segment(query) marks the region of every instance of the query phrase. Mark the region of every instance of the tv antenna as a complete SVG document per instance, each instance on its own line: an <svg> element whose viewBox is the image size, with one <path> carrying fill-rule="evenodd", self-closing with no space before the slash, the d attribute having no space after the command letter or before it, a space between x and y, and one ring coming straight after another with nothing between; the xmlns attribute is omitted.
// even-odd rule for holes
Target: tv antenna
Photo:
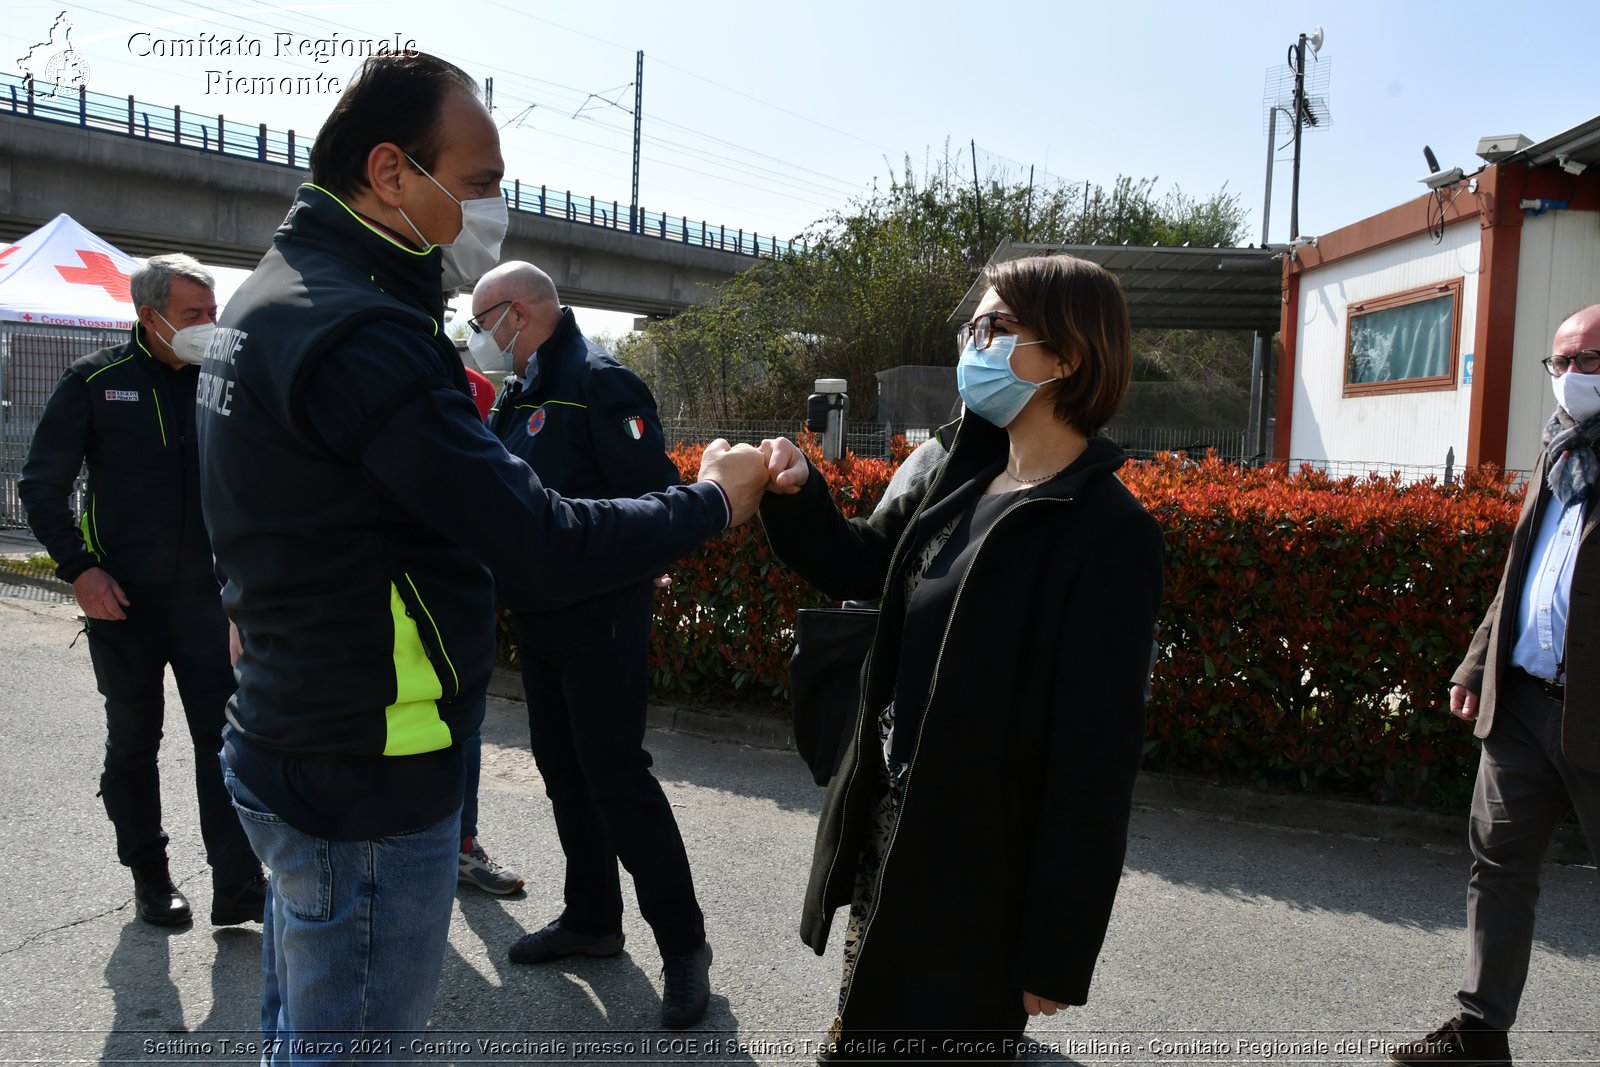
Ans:
<svg viewBox="0 0 1600 1067"><path fill-rule="evenodd" d="M1268 149L1262 243L1267 244L1274 160L1279 149L1276 143L1279 115L1288 120L1292 126L1293 166L1289 240L1299 237L1298 198L1302 135L1306 128L1324 129L1332 125L1333 118L1328 93L1332 59L1318 56L1325 38L1320 25L1310 33L1303 33L1289 46L1286 64L1267 70L1263 101L1263 124L1268 140Z"/></svg>

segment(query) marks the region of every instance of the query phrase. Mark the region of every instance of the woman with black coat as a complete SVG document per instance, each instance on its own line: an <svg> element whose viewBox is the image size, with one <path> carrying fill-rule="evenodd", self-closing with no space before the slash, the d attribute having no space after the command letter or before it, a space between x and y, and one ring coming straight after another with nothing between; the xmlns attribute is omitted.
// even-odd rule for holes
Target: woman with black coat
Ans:
<svg viewBox="0 0 1600 1067"><path fill-rule="evenodd" d="M849 905L845 974L827 1059L1013 1059L1029 1016L1084 1003L1121 874L1162 582L1162 537L1158 526L1116 477L1125 455L1096 433L1122 404L1132 371L1127 307L1115 277L1092 263L1057 254L991 265L976 317L959 331L958 385L967 409L945 462L867 519L845 520L833 505L824 480L787 439L764 442L774 482L760 510L775 554L834 598L882 600L851 743L824 801L802 921L802 938L823 955L835 909Z"/></svg>

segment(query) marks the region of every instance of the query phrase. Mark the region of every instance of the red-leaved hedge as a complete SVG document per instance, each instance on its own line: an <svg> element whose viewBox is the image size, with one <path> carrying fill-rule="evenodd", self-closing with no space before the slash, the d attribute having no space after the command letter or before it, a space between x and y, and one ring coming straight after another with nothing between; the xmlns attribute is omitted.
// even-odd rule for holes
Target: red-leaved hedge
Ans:
<svg viewBox="0 0 1600 1067"><path fill-rule="evenodd" d="M1126 465L1121 476L1166 531L1166 593L1147 735L1145 767L1263 785L1333 792L1458 809L1469 795L1477 751L1469 728L1446 712L1449 680L1496 587L1522 496L1509 477L1470 470L1458 484L1411 483L1380 477L1338 479L1314 470L1287 471L1282 464L1253 469L1168 455ZM658 594L651 658L654 692L664 699L783 703L796 610L827 599L772 557L758 521L720 536L673 567L671 589ZM891 460L822 461L812 440L801 440L847 515L871 511L908 448L898 441ZM688 480L696 476L701 446L671 453Z"/></svg>
<svg viewBox="0 0 1600 1067"><path fill-rule="evenodd" d="M1469 792L1476 751L1470 729L1445 711L1449 679L1496 588L1521 494L1501 475L1471 472L1458 484L1404 483L1391 478L1335 479L1315 470L1288 471L1281 465L1252 469L1174 455L1126 466L1122 477L1167 532L1166 595L1148 728L1146 767L1258 784L1347 793L1440 806L1460 806ZM827 600L772 557L758 522L726 534L674 567L671 591L659 597L651 661L656 692L665 698L784 698L795 611ZM871 510L898 461L846 459L834 465L823 461L806 445L846 514ZM687 478L698 470L699 447L673 452Z"/></svg>
<svg viewBox="0 0 1600 1067"><path fill-rule="evenodd" d="M1520 505L1520 492L1499 473L1469 472L1460 484L1403 483L1391 478L1335 479L1316 471L1287 472L1282 465L1247 470L1211 459L1196 465L1171 456L1127 467L1123 478L1166 531L1166 594L1147 740L1147 767L1217 774L1228 779L1361 794L1374 798L1459 807L1469 793L1477 755L1470 728L1447 713L1449 680L1494 593Z"/></svg>
<svg viewBox="0 0 1600 1067"><path fill-rule="evenodd" d="M673 567L671 588L658 594L651 652L652 680L657 694L678 699L731 696L735 693L774 702L787 698L787 660L792 648L797 609L830 603L818 591L781 564L771 553L760 521L753 520L709 542L701 552L682 559ZM871 514L896 467L910 450L902 438L895 439L889 460L857 458L848 453L838 462L823 460L814 438L803 434L799 443L827 482L844 515ZM703 446L682 446L669 453L689 481L697 476Z"/></svg>

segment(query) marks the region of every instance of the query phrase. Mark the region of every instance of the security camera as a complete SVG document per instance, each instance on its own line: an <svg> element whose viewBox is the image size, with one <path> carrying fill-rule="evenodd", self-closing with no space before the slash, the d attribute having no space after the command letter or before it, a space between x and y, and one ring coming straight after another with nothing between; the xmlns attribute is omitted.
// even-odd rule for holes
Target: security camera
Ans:
<svg viewBox="0 0 1600 1067"><path fill-rule="evenodd" d="M1419 180L1431 189L1438 190L1449 187L1462 180L1464 173L1459 167L1454 167L1447 171L1441 169L1431 147L1425 145L1423 149L1425 160L1430 172L1429 176Z"/></svg>
<svg viewBox="0 0 1600 1067"><path fill-rule="evenodd" d="M1418 180L1433 190L1438 190L1450 187L1461 181L1465 174L1460 167L1453 167L1448 170L1436 172Z"/></svg>

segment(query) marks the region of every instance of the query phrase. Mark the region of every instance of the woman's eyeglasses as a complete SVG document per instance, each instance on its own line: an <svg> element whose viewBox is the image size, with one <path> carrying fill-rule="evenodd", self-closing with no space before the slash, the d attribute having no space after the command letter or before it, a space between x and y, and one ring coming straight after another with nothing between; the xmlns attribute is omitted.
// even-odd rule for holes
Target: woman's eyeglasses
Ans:
<svg viewBox="0 0 1600 1067"><path fill-rule="evenodd" d="M988 348L994 336L994 324L996 320L1014 323L1021 321L1014 316L1000 311L995 311L978 316L958 329L956 336L958 350L964 350L970 340L973 344L975 351L982 351Z"/></svg>
<svg viewBox="0 0 1600 1067"><path fill-rule="evenodd" d="M1558 355L1547 357L1541 361L1552 377L1559 377L1567 373L1575 363L1581 374L1593 374L1600 373L1600 350L1585 350L1572 357Z"/></svg>

